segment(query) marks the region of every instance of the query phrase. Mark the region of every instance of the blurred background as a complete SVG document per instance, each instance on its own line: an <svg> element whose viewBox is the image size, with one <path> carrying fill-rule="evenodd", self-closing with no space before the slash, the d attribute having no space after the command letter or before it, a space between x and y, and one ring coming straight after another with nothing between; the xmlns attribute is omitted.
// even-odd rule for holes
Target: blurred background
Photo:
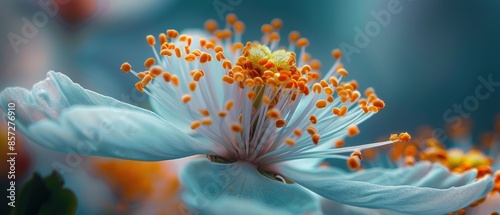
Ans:
<svg viewBox="0 0 500 215"><path fill-rule="evenodd" d="M500 48L500 2L493 1L395 0L360 1L323 0L313 3L295 0L289 1L212 0L208 1L152 0L137 1L129 0L70 0L65 5L55 0L9 0L0 2L0 60L2 67L0 75L0 89L12 86L30 87L38 81L44 79L47 71L52 70L64 73L85 88L137 105L147 106L147 98L137 93L134 87L135 78L118 70L122 62L127 61L134 65L141 65L144 59L153 55L145 40L146 34L156 35L168 29L202 28L205 19L215 19L222 25L224 16L230 12L235 13L247 25L243 40L255 40L261 37L260 26L277 17L284 21L282 38L286 38L289 31L297 30L311 41L307 51L315 58L321 60L324 70L328 70L333 63L331 49L342 47L345 52L343 62L351 78L359 82L362 89L371 86L386 103L385 109L360 126L361 134L348 142L357 143L369 143L381 136L386 137L393 132L407 131L411 132L421 125L443 128L450 122L458 126L462 119L472 119L474 135L493 129L494 117L500 113L500 63L497 53ZM26 171L50 172L50 163L58 159L65 159L64 155L46 150L24 141L24 146L33 164ZM391 19L381 19L381 14L389 14ZM478 97L476 90L479 86L483 86L479 91L482 96ZM68 184L78 184L69 180Z"/></svg>

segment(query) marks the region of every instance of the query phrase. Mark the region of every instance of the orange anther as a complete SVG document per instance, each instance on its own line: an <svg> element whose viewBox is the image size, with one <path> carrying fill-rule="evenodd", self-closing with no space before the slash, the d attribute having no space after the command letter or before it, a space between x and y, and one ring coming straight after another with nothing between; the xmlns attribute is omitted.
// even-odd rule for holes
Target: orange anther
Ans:
<svg viewBox="0 0 500 215"><path fill-rule="evenodd" d="M152 76L148 74L148 75L145 76L142 80L142 82L141 80L143 86L147 86L153 78Z"/></svg>
<svg viewBox="0 0 500 215"><path fill-rule="evenodd" d="M359 91L354 91L350 96L350 102L352 103L356 102L356 100L360 98L361 94L360 95Z"/></svg>
<svg viewBox="0 0 500 215"><path fill-rule="evenodd" d="M177 75L172 75L171 80L174 86L178 87L179 85L179 80Z"/></svg>
<svg viewBox="0 0 500 215"><path fill-rule="evenodd" d="M266 116L272 119L277 120L280 118L281 118L281 114L279 110L275 108L271 108L267 113Z"/></svg>
<svg viewBox="0 0 500 215"><path fill-rule="evenodd" d="M216 53L219 52L223 52L224 50L224 48L223 47L219 45L220 46L216 46L214 49L214 50Z"/></svg>
<svg viewBox="0 0 500 215"><path fill-rule="evenodd" d="M120 68L122 71L127 73L130 72L131 68L132 68L131 65L127 62L126 62L122 64Z"/></svg>
<svg viewBox="0 0 500 215"><path fill-rule="evenodd" d="M325 100L318 100L315 105L317 105L315 106L319 109L323 109L322 108L326 107L327 103L327 101Z"/></svg>
<svg viewBox="0 0 500 215"><path fill-rule="evenodd" d="M289 34L288 38L290 43L295 43L300 37L300 33L297 31L291 31Z"/></svg>
<svg viewBox="0 0 500 215"><path fill-rule="evenodd" d="M368 106L368 109L370 112L377 113L379 110L380 109L374 106L370 106L369 108Z"/></svg>
<svg viewBox="0 0 500 215"><path fill-rule="evenodd" d="M162 76L165 81L166 82L170 82L171 80L171 74L167 72L164 72L162 75Z"/></svg>
<svg viewBox="0 0 500 215"><path fill-rule="evenodd" d="M389 140L392 141L398 141L399 140L399 136L396 134L391 134Z"/></svg>
<svg viewBox="0 0 500 215"><path fill-rule="evenodd" d="M206 20L204 24L204 29L209 32L211 33L218 29L218 25L216 21L212 19L208 19L210 20Z"/></svg>
<svg viewBox="0 0 500 215"><path fill-rule="evenodd" d="M341 68L337 69L336 73L337 71L337 75L338 74L345 77L349 74L348 73L344 68Z"/></svg>
<svg viewBox="0 0 500 215"><path fill-rule="evenodd" d="M352 137L355 136L360 133L360 132L359 128L355 125L350 125L352 126L349 126L347 131L348 135L348 136Z"/></svg>
<svg viewBox="0 0 500 215"><path fill-rule="evenodd" d="M269 97L264 95L262 99L262 101L266 104L270 104L271 101Z"/></svg>
<svg viewBox="0 0 500 215"><path fill-rule="evenodd" d="M144 91L144 87L142 83L143 82L137 82L135 85L136 89L140 92L143 93Z"/></svg>
<svg viewBox="0 0 500 215"><path fill-rule="evenodd" d="M345 145L345 141L341 139L336 141L335 142L334 144L336 148L340 148L344 146Z"/></svg>
<svg viewBox="0 0 500 215"><path fill-rule="evenodd" d="M241 21L236 21L233 25L233 27L235 31L235 32L240 34L244 32L245 28L245 24Z"/></svg>
<svg viewBox="0 0 500 215"><path fill-rule="evenodd" d="M300 137L302 135L302 131L298 129L295 129L294 131L294 135L298 137Z"/></svg>
<svg viewBox="0 0 500 215"><path fill-rule="evenodd" d="M269 36L269 41L279 41L280 37L278 33L276 32L272 32Z"/></svg>
<svg viewBox="0 0 500 215"><path fill-rule="evenodd" d="M356 151L352 152L350 156L352 157L355 156L359 158L359 160L362 160L362 153L359 151Z"/></svg>
<svg viewBox="0 0 500 215"><path fill-rule="evenodd" d="M160 44L163 44L167 42L167 38L166 34L162 33L160 35L159 33L159 38Z"/></svg>
<svg viewBox="0 0 500 215"><path fill-rule="evenodd" d="M144 63L145 68L149 68L153 65L155 64L155 59L153 58L148 58Z"/></svg>
<svg viewBox="0 0 500 215"><path fill-rule="evenodd" d="M276 120L275 125L277 128L281 128L284 127L285 123L286 125L286 120L282 119L278 119L280 120Z"/></svg>
<svg viewBox="0 0 500 215"><path fill-rule="evenodd" d="M254 101L256 97L256 93L253 91L249 91L247 94L247 98L253 101L253 99Z"/></svg>
<svg viewBox="0 0 500 215"><path fill-rule="evenodd" d="M243 127L239 124L232 124L231 126L231 130L234 132L239 133L243 131Z"/></svg>
<svg viewBox="0 0 500 215"><path fill-rule="evenodd" d="M313 134L311 138L312 142L316 145L318 144L320 139L320 135L316 133L317 134Z"/></svg>
<svg viewBox="0 0 500 215"><path fill-rule="evenodd" d="M337 87L338 87L338 79L336 77L332 76L329 80L332 85L332 86Z"/></svg>
<svg viewBox="0 0 500 215"><path fill-rule="evenodd" d="M167 37L169 38L173 38L172 39L177 37L179 34L176 30L170 29L165 33L167 33Z"/></svg>
<svg viewBox="0 0 500 215"><path fill-rule="evenodd" d="M286 144L290 146L294 146L295 145L295 141L294 140L290 138L286 138L285 141Z"/></svg>
<svg viewBox="0 0 500 215"><path fill-rule="evenodd" d="M322 90L322 86L318 83L315 83L312 88L314 93L321 94Z"/></svg>
<svg viewBox="0 0 500 215"><path fill-rule="evenodd" d="M196 82L190 82L189 84L189 88L191 92L194 92L196 90L197 84Z"/></svg>
<svg viewBox="0 0 500 215"><path fill-rule="evenodd" d="M272 26L268 24L263 24L265 25L262 25L261 29L262 33L268 34L266 33L271 33L273 29L272 30Z"/></svg>
<svg viewBox="0 0 500 215"><path fill-rule="evenodd" d="M316 60L312 60L310 64L310 65L313 70L319 70L321 67L321 63L320 61L315 59Z"/></svg>
<svg viewBox="0 0 500 215"><path fill-rule="evenodd" d="M263 66L268 62L268 59L267 58L263 58L259 60L258 60L257 64L258 62L258 65Z"/></svg>
<svg viewBox="0 0 500 215"><path fill-rule="evenodd" d="M164 49L160 51L160 55L167 56L172 56L172 52L171 51L167 49Z"/></svg>
<svg viewBox="0 0 500 215"><path fill-rule="evenodd" d="M232 25L233 24L238 20L238 19L236 15L232 13L228 13L230 14L226 15L226 22Z"/></svg>
<svg viewBox="0 0 500 215"><path fill-rule="evenodd" d="M349 168L349 169L354 170L358 169L361 165L361 163L358 157L356 156L352 156L347 160L347 164Z"/></svg>
<svg viewBox="0 0 500 215"><path fill-rule="evenodd" d="M210 115L209 111L206 109L200 109L199 111L202 116L207 117Z"/></svg>
<svg viewBox="0 0 500 215"><path fill-rule="evenodd" d="M311 135L313 135L317 133L317 131L315 127L313 126L308 126L306 129L307 132Z"/></svg>
<svg viewBox="0 0 500 215"><path fill-rule="evenodd" d="M282 29L281 28L283 23L281 19L277 18L273 19L271 22L271 26L276 30Z"/></svg>
<svg viewBox="0 0 500 215"><path fill-rule="evenodd" d="M399 140L402 142L407 142L411 140L411 137L409 133L405 132L400 134L399 135Z"/></svg>
<svg viewBox="0 0 500 215"><path fill-rule="evenodd" d="M332 88L330 87L326 87L324 88L325 94L330 96L333 95L333 91L334 92Z"/></svg>
<svg viewBox="0 0 500 215"><path fill-rule="evenodd" d="M372 104L374 106L378 108L379 109L381 109L385 107L385 103L381 100L379 99L375 99Z"/></svg>
<svg viewBox="0 0 500 215"><path fill-rule="evenodd" d="M212 125L213 122L212 121L210 118L204 118L201 120L201 124L203 125L207 125L206 126Z"/></svg>
<svg viewBox="0 0 500 215"><path fill-rule="evenodd" d="M329 97L328 95L326 100L330 103L332 103L334 100L333 96L329 95Z"/></svg>
<svg viewBox="0 0 500 215"><path fill-rule="evenodd" d="M218 52L216 55L216 56L217 61L221 62L219 61L226 59L223 53L224 52Z"/></svg>
<svg viewBox="0 0 500 215"><path fill-rule="evenodd" d="M332 52L332 56L333 56L335 60L339 60L341 58L342 54L343 53L339 50L341 49L334 49Z"/></svg>
<svg viewBox="0 0 500 215"><path fill-rule="evenodd" d="M255 86L255 81L252 79L247 79L246 81L245 79L245 84L247 87L252 88Z"/></svg>
<svg viewBox="0 0 500 215"><path fill-rule="evenodd" d="M183 103L187 103L191 100L191 96L186 94L187 95L183 95L181 98L181 99Z"/></svg>
<svg viewBox="0 0 500 215"><path fill-rule="evenodd" d="M154 36L150 35L149 34L146 38L147 41L150 46L154 46L156 42Z"/></svg>
<svg viewBox="0 0 500 215"><path fill-rule="evenodd" d="M186 54L190 54L190 47L188 46L184 46L184 49Z"/></svg>
<svg viewBox="0 0 500 215"><path fill-rule="evenodd" d="M274 67L275 67L275 65L272 61L268 61L264 66L266 69L270 69Z"/></svg>
<svg viewBox="0 0 500 215"><path fill-rule="evenodd" d="M218 114L219 117L223 117L227 116L227 112L225 111L219 111Z"/></svg>
<svg viewBox="0 0 500 215"><path fill-rule="evenodd" d="M364 93L365 97L371 97L369 96L374 95L374 89L370 87L371 88L367 88Z"/></svg>
<svg viewBox="0 0 500 215"><path fill-rule="evenodd" d="M214 36L222 40L222 39L226 39L231 37L232 36L232 32L230 30L224 29L226 30L217 30L214 32ZM215 47L215 44L211 43L214 44L210 46L211 48ZM205 47L208 49L210 47ZM207 44L207 45L208 46L210 43Z"/></svg>
<svg viewBox="0 0 500 215"><path fill-rule="evenodd" d="M297 47L302 48L308 46L309 42L306 38L299 38L301 39L297 40Z"/></svg>
<svg viewBox="0 0 500 215"><path fill-rule="evenodd" d="M226 110L230 111L234 105L234 101L230 100L226 102L225 106Z"/></svg>
<svg viewBox="0 0 500 215"><path fill-rule="evenodd" d="M184 60L188 62L193 62L195 60L196 56L193 54L189 54L185 56Z"/></svg>
<svg viewBox="0 0 500 215"><path fill-rule="evenodd" d="M191 129L194 130L200 126L201 126L201 122L199 121L193 121L190 126Z"/></svg>
<svg viewBox="0 0 500 215"><path fill-rule="evenodd" d="M312 114L309 119L309 120L312 124L316 124L317 122L317 117L313 114Z"/></svg>
<svg viewBox="0 0 500 215"><path fill-rule="evenodd" d="M180 58L181 56L181 51L179 47L175 47L174 52L175 50L176 57Z"/></svg>
<svg viewBox="0 0 500 215"><path fill-rule="evenodd" d="M209 55L208 53L203 53L202 55L201 53L200 60L199 58L200 63L206 63L208 61Z"/></svg>
<svg viewBox="0 0 500 215"><path fill-rule="evenodd" d="M157 66L155 66L150 69L150 74L154 77L158 76L158 75L162 74L163 71L161 67Z"/></svg>
<svg viewBox="0 0 500 215"><path fill-rule="evenodd" d="M225 75L222 77L222 81L229 84L233 84L234 83L234 79L231 77L227 75Z"/></svg>
<svg viewBox="0 0 500 215"><path fill-rule="evenodd" d="M232 67L232 65L230 61L226 59L225 59L222 64L223 68L226 69L231 69Z"/></svg>

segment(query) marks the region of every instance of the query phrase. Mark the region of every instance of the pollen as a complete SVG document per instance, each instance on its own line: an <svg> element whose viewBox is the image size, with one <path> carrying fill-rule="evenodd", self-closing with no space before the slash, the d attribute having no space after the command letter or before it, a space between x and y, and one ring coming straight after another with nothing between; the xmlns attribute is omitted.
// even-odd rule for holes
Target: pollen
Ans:
<svg viewBox="0 0 500 215"><path fill-rule="evenodd" d="M200 125L201 127L201 122L199 121L193 121L190 126L191 129L194 130L198 128Z"/></svg>
<svg viewBox="0 0 500 215"><path fill-rule="evenodd" d="M411 137L409 133L405 132L400 134L399 135L399 140L403 142L407 142L411 140Z"/></svg>
<svg viewBox="0 0 500 215"><path fill-rule="evenodd" d="M308 46L309 42L306 38L299 38L301 39L297 40L297 47L302 48Z"/></svg>
<svg viewBox="0 0 500 215"><path fill-rule="evenodd" d="M349 74L348 73L344 68L339 68L337 71L338 74L345 77Z"/></svg>
<svg viewBox="0 0 500 215"><path fill-rule="evenodd" d="M199 111L202 116L207 117L210 115L209 111L206 109L200 109Z"/></svg>
<svg viewBox="0 0 500 215"><path fill-rule="evenodd" d="M201 120L201 124L203 125L207 125L206 126L212 125L213 122L212 121L210 118L204 118Z"/></svg>
<svg viewBox="0 0 500 215"><path fill-rule="evenodd" d="M315 127L313 126L308 126L306 129L307 132L311 135L313 135L317 133L317 131Z"/></svg>
<svg viewBox="0 0 500 215"><path fill-rule="evenodd" d="M226 110L230 111L234 105L234 101L230 100L231 101L227 101L225 105Z"/></svg>
<svg viewBox="0 0 500 215"><path fill-rule="evenodd" d="M350 156L347 161L347 166L348 164L349 169L354 170L358 170L361 165L360 159L356 156Z"/></svg>
<svg viewBox="0 0 500 215"><path fill-rule="evenodd" d="M298 137L300 137L302 135L302 131L298 129L295 129L294 131L294 135Z"/></svg>
<svg viewBox="0 0 500 215"><path fill-rule="evenodd" d="M280 120L276 120L275 126L278 128L281 128L285 126L286 122L284 119L278 119Z"/></svg>
<svg viewBox="0 0 500 215"><path fill-rule="evenodd" d="M188 86L189 86L189 90L192 92L194 92L195 91L197 86L196 82L190 82Z"/></svg>
<svg viewBox="0 0 500 215"><path fill-rule="evenodd" d="M149 68L153 65L155 64L155 59L153 58L148 58L144 63L145 68Z"/></svg>
<svg viewBox="0 0 500 215"><path fill-rule="evenodd" d="M289 34L288 38L290 43L295 43L299 38L300 40L300 33L297 31L291 31Z"/></svg>
<svg viewBox="0 0 500 215"><path fill-rule="evenodd" d="M295 146L295 140L294 140L290 138L286 138L285 141L286 144L290 146Z"/></svg>
<svg viewBox="0 0 500 215"><path fill-rule="evenodd" d="M187 103L190 101L191 101L191 96L189 95L183 95L181 98L182 102L186 104Z"/></svg>
<svg viewBox="0 0 500 215"><path fill-rule="evenodd" d="M122 64L120 68L122 71L127 73L130 72L131 68L132 68L131 65L127 62L126 62Z"/></svg>
<svg viewBox="0 0 500 215"><path fill-rule="evenodd" d="M281 117L281 115L280 111L276 108L271 108L273 109L268 110L267 114L267 118L268 117L272 119L277 120Z"/></svg>
<svg viewBox="0 0 500 215"><path fill-rule="evenodd" d="M317 122L317 118L314 114L312 115L311 115L309 119L312 124L316 124Z"/></svg>
<svg viewBox="0 0 500 215"><path fill-rule="evenodd" d="M167 37L173 39L173 38L177 38L179 34L176 30L170 29L166 31L166 33Z"/></svg>
<svg viewBox="0 0 500 215"><path fill-rule="evenodd" d="M315 106L319 109L325 108L327 104L327 101L325 100L318 100L315 105L317 105Z"/></svg>
<svg viewBox="0 0 500 215"><path fill-rule="evenodd" d="M150 35L149 34L146 38L147 41L150 46L154 46L156 42L154 36Z"/></svg>
<svg viewBox="0 0 500 215"><path fill-rule="evenodd" d="M256 93L253 91L249 91L247 94L247 98L253 101L253 99L254 101L256 97Z"/></svg>
<svg viewBox="0 0 500 215"><path fill-rule="evenodd" d="M172 75L171 78L171 80L174 86L178 87L179 85L179 80L177 75Z"/></svg>
<svg viewBox="0 0 500 215"><path fill-rule="evenodd" d="M358 135L360 133L359 129L356 125L353 125L349 126L347 131L348 135L348 136L352 137Z"/></svg>
<svg viewBox="0 0 500 215"><path fill-rule="evenodd" d="M216 30L218 29L218 25L216 21L212 19L208 19L210 20L205 21L204 25L204 29L209 32L212 33Z"/></svg>
<svg viewBox="0 0 500 215"><path fill-rule="evenodd" d="M313 134L311 137L312 142L316 145L318 144L320 139L320 135L316 133L317 134Z"/></svg>
<svg viewBox="0 0 500 215"><path fill-rule="evenodd" d="M243 127L239 124L232 124L231 126L231 130L236 133L239 133L243 131Z"/></svg>
<svg viewBox="0 0 500 215"><path fill-rule="evenodd" d="M332 51L332 55L335 60L339 60L341 58L342 54L343 53L339 50L341 49L335 49Z"/></svg>
<svg viewBox="0 0 500 215"><path fill-rule="evenodd" d="M335 141L334 145L336 148L340 148L344 146L345 145L345 141L341 139L336 141Z"/></svg>

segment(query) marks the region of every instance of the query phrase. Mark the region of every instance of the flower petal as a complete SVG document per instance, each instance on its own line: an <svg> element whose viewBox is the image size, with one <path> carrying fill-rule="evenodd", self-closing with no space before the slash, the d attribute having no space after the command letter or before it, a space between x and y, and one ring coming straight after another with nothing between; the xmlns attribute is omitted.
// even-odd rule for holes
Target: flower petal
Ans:
<svg viewBox="0 0 500 215"><path fill-rule="evenodd" d="M35 84L30 91L26 89L18 87L8 88L2 91L0 95L0 102L5 113L6 112L7 104L11 102L15 103L16 107L16 114L18 126L26 127L33 123L43 119L57 119L63 110L75 105L109 106L124 109L136 110L142 112L151 113L150 111L133 106L119 101L110 97L104 96L83 88L79 85L72 82L68 77L61 73L57 73L53 71L48 71L46 79Z"/></svg>
<svg viewBox="0 0 500 215"><path fill-rule="evenodd" d="M414 179L417 175L413 171L417 172L422 171L421 165L413 168L391 170L387 170L392 175L396 175L402 179L388 180L373 180L374 183L361 181L357 178L352 176L333 176L328 179L324 173L319 174L312 172L301 171L290 168L281 168L280 171L286 176L292 179L297 183L326 198L337 202L354 206L370 208L381 208L403 213L418 214L442 214L455 211L468 205L474 201L484 196L491 190L493 183L491 177L485 177L476 181L471 180L470 174L463 175L466 179L462 180L449 174L445 175L442 174L442 168L433 168L424 175L421 182ZM387 175L382 174L378 177L384 177ZM454 179L448 180L449 176ZM439 180L446 181L442 183ZM442 187L446 185L449 187Z"/></svg>
<svg viewBox="0 0 500 215"><path fill-rule="evenodd" d="M275 208L269 207L265 205L252 201L244 200L236 198L224 198L216 201L212 204L207 205L207 209L206 207L200 215L216 215L227 214L230 210L230 214L247 215L292 215L294 214Z"/></svg>
<svg viewBox="0 0 500 215"><path fill-rule="evenodd" d="M58 120L42 120L28 127L25 134L31 139L37 143L53 150L64 152L126 159L152 161L174 159L199 154L213 154L212 146L199 142L188 135L180 131L174 126L155 115L135 110L119 109L108 107L76 106L62 112Z"/></svg>
<svg viewBox="0 0 500 215"><path fill-rule="evenodd" d="M320 213L319 202L310 192L295 184L285 184L281 182L270 179L260 173L254 165L244 162L239 161L235 163L227 164L217 164L204 159L190 162L181 173L181 181L184 183L185 191L183 198L187 206L194 212L202 212L207 206L224 198L236 198L247 201L251 200L271 208L285 209L292 214L303 214L307 212L312 214L316 214Z"/></svg>

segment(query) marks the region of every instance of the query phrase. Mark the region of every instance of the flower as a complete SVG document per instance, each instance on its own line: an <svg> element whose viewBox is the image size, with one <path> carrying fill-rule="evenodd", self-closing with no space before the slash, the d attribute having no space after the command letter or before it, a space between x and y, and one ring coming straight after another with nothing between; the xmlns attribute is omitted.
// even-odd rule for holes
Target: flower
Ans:
<svg viewBox="0 0 500 215"><path fill-rule="evenodd" d="M18 102L18 127L28 138L48 148L60 151L126 159L149 161L167 160L202 154L209 158L190 162L180 175L185 188L184 201L189 210L196 212L210 206L215 199L236 198L255 201L259 204L296 214L320 214L317 195L343 204L415 214L444 213L456 210L484 196L492 187L491 177L485 177L476 181L476 172L472 171L459 175L453 175L438 166L427 163L410 168L401 168L389 171L367 170L350 174L343 173L334 168L317 169L317 164L324 158L344 159L351 169L358 169L362 156L362 150L409 140L409 134L392 135L390 140L357 146L333 148L333 142L360 133L357 125L382 109L385 105L369 87L362 98L356 81L345 81L348 73L340 62L342 53L338 50L333 50L334 64L320 79L320 62L311 59L305 50L309 42L294 31L289 36L290 43L287 49L279 47L281 22L278 18L262 26L263 37L261 42L240 43L245 26L233 13L227 16L226 28L219 30L216 21L208 20L204 28L214 36L204 36L200 33L180 34L174 30L168 30L158 36L161 48L157 50L156 38L150 35L145 38L156 56L144 62L145 72L134 71L129 63L123 63L121 69L138 77L137 90L150 96L152 106L158 114L129 105L82 88L61 73L49 72L46 80L35 85L31 91L20 88L8 88L0 94L2 104L12 101ZM398 178L387 182L387 177Z"/></svg>

